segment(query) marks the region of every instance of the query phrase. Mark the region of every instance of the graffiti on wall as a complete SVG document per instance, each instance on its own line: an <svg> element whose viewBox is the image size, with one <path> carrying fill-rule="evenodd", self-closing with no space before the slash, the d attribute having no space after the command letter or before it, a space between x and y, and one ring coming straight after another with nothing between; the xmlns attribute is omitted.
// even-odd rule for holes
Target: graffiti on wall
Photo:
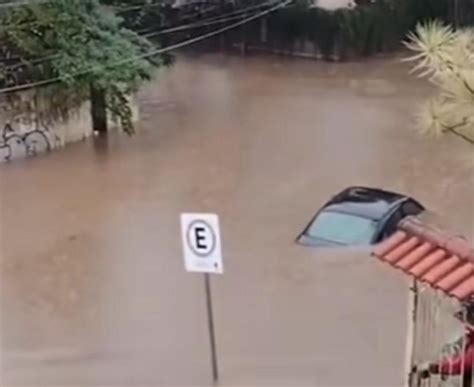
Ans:
<svg viewBox="0 0 474 387"><path fill-rule="evenodd" d="M36 155L50 151L61 144L60 138L56 135L52 133L50 129L45 125L40 128L37 127L33 129L29 128L25 130L20 130L20 128L14 128L11 123L6 123L0 133L0 162L9 161Z"/></svg>

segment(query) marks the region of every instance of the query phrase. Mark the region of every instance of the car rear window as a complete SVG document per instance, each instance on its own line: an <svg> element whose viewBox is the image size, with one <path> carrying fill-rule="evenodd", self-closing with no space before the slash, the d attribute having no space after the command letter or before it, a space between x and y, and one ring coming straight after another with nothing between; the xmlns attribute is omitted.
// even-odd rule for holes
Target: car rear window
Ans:
<svg viewBox="0 0 474 387"><path fill-rule="evenodd" d="M347 245L361 245L370 244L376 230L376 223L374 220L354 215L327 211L319 214L310 226L306 233L309 237L321 239Z"/></svg>

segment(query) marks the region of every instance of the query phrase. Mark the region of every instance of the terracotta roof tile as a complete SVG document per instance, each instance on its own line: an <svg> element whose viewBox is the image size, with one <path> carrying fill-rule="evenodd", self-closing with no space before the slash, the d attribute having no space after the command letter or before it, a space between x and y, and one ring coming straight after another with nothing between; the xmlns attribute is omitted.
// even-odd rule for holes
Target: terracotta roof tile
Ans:
<svg viewBox="0 0 474 387"><path fill-rule="evenodd" d="M411 237L406 239L392 250L385 255L382 259L390 263L395 264L399 260L403 258L414 249L417 247L420 241L418 237Z"/></svg>
<svg viewBox="0 0 474 387"><path fill-rule="evenodd" d="M451 235L438 228L423 222L419 218L408 217L399 224L399 230L390 237L375 247L373 254L383 261L390 264L421 281L425 282L434 288L439 289L450 296L463 300L474 295L474 249L464 238Z"/></svg>
<svg viewBox="0 0 474 387"><path fill-rule="evenodd" d="M418 263L421 260L426 257L429 252L433 250L434 246L429 242L425 242L420 245L410 253L403 258L397 262L395 266L404 270L408 270Z"/></svg>
<svg viewBox="0 0 474 387"><path fill-rule="evenodd" d="M435 286L437 282L450 273L458 266L461 264L460 258L456 256L451 256L445 259L428 271L426 274L421 277L421 281L422 280L434 286Z"/></svg>
<svg viewBox="0 0 474 387"><path fill-rule="evenodd" d="M443 259L447 256L447 252L443 249L436 249L435 251L419 260L418 263L409 270L408 269L408 273L416 277L420 277L426 273Z"/></svg>
<svg viewBox="0 0 474 387"><path fill-rule="evenodd" d="M463 237L458 235L454 235L439 228L433 225L422 222L419 218L410 216L402 220L399 225L399 230L402 230L406 232L410 235L415 235L420 237L425 240L430 242L451 252L451 254L456 255L464 259L470 260L474 263L474 247Z"/></svg>
<svg viewBox="0 0 474 387"><path fill-rule="evenodd" d="M473 274L474 270L474 266L469 262L463 264L459 267L446 276L436 284L436 287L447 292L455 288L464 282L468 278Z"/></svg>
<svg viewBox="0 0 474 387"><path fill-rule="evenodd" d="M474 294L474 277L472 276L471 276L461 284L457 287L452 290L450 294L454 297L455 297L461 300L464 300L468 298L473 294Z"/></svg>
<svg viewBox="0 0 474 387"><path fill-rule="evenodd" d="M397 246L406 239L407 235L407 233L403 231L399 230L398 230L389 238L388 238L379 244L375 247L374 254L378 256L383 256Z"/></svg>

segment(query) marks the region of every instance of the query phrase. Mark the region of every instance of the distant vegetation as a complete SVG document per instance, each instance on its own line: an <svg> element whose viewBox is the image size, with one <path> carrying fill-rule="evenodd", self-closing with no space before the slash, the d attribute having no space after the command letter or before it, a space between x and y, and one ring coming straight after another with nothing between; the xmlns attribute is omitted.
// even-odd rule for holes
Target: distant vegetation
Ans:
<svg viewBox="0 0 474 387"><path fill-rule="evenodd" d="M311 6L316 3L306 0L298 0L294 5L281 10L269 17L268 44L275 49L295 50L297 45L305 41L313 43L314 49L319 55L327 59L335 58L342 59L352 56L366 56L399 48L401 42L408 32L413 29L418 22L434 19L447 20L450 16L450 0L357 0L357 6L350 8L340 8L332 10ZM255 43L259 41L260 29L256 25L247 34L250 43Z"/></svg>

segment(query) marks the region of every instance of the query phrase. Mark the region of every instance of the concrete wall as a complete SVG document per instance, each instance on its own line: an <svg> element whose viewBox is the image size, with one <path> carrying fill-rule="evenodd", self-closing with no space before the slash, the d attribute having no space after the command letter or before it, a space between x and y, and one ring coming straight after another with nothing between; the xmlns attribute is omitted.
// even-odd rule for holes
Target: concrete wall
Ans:
<svg viewBox="0 0 474 387"><path fill-rule="evenodd" d="M28 157L35 156L63 147L67 144L83 140L93 135L90 107L90 103L86 102L78 109L69 113L67 119L59 120L50 120L42 119L40 113L34 108L42 102L35 102L34 92L28 91L15 95L15 112L6 108L8 104L0 100L0 155L0 163L7 162ZM131 102L134 122L138 123L138 106L133 96ZM109 127L113 128L117 125L109 119Z"/></svg>
<svg viewBox="0 0 474 387"><path fill-rule="evenodd" d="M78 109L69 113L67 118L60 120L45 119L37 107L44 105L40 99L33 90L18 93L13 96L8 96L0 102L1 109L0 116L0 163L38 155L62 147L66 144L82 140L92 135L92 128L90 110L90 106L88 102Z"/></svg>

